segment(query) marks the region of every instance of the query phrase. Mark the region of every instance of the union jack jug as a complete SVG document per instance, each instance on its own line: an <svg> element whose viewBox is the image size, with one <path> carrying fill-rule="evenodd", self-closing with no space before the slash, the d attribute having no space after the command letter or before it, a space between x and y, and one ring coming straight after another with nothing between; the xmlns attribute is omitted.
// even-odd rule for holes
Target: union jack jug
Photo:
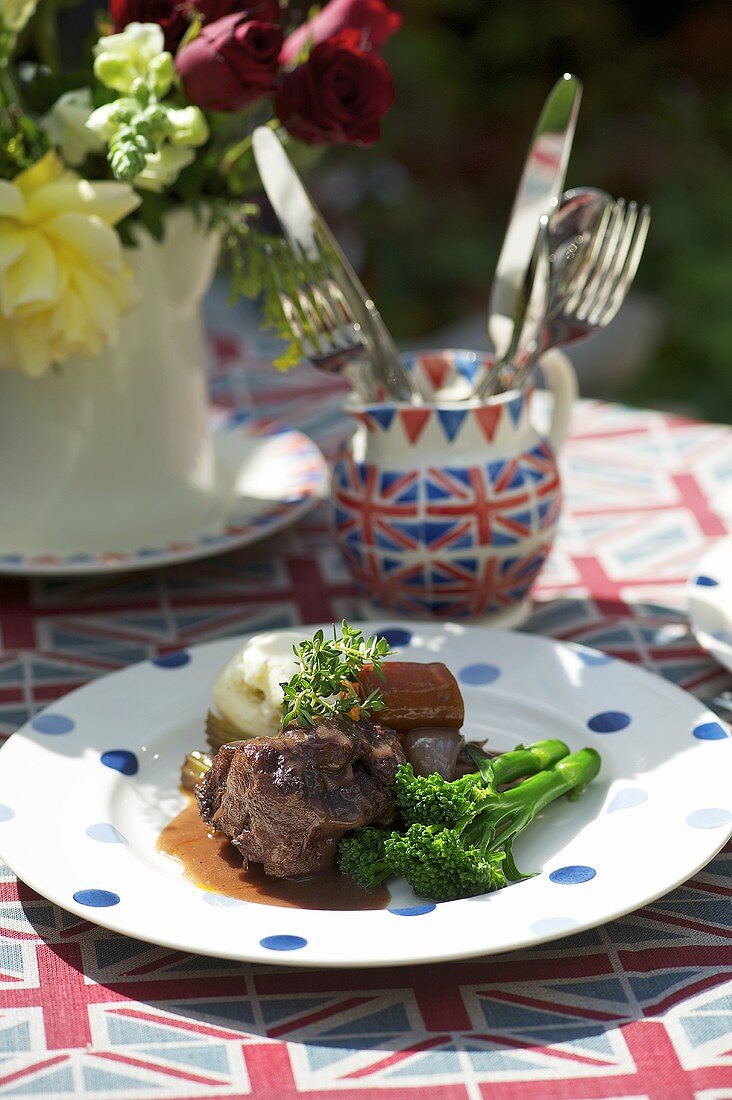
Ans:
<svg viewBox="0 0 732 1100"><path fill-rule="evenodd" d="M503 625L517 625L529 611L529 592L550 551L560 515L562 494L557 455L567 430L578 384L571 363L561 351L549 351L541 360L542 373L554 403L546 432L536 426L534 390L505 392L482 401L465 398L492 359L485 353L448 349L407 355L404 360L424 404L389 402L364 403L353 396L346 403L346 412L355 420L355 430L335 463L331 498L334 535L357 586L373 606L412 618L477 618Z"/></svg>

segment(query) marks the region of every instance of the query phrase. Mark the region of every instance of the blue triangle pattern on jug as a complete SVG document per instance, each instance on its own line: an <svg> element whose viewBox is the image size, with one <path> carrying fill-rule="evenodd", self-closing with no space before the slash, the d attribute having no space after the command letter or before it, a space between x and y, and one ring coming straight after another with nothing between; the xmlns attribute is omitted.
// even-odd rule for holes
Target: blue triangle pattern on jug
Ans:
<svg viewBox="0 0 732 1100"><path fill-rule="evenodd" d="M396 414L396 408L387 406L379 407L372 406L369 410L370 415L384 430L388 430Z"/></svg>
<svg viewBox="0 0 732 1100"><path fill-rule="evenodd" d="M437 416L446 437L449 442L454 441L463 423L468 415L468 410L436 408Z"/></svg>

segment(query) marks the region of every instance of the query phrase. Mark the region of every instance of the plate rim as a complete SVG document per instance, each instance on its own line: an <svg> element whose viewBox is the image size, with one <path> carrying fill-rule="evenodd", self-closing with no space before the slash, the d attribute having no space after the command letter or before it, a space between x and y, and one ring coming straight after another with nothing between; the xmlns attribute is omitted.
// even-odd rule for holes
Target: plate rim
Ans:
<svg viewBox="0 0 732 1100"><path fill-rule="evenodd" d="M648 895L641 903L621 904L608 909L600 922L594 917L578 921L576 926L538 934L529 939L525 933L494 951L489 944L463 950L452 948L447 952L403 956L397 961L384 957L358 958L345 963L336 959L313 958L297 953L270 951L256 942L242 951L217 950L214 942L202 947L183 938L145 934L114 918L115 909L91 908L66 897L63 901L51 896L37 876L17 873L8 860L0 839L0 857L20 880L54 905L108 931L155 945L192 954L240 962L314 969L373 969L403 966L425 965L500 955L579 935L642 909L676 889L695 875L718 855L732 835L732 822L718 834L718 841L691 870L686 869L661 889ZM607 658L622 668L624 673L657 693L679 697L698 706L701 715L707 713L716 721L720 721L696 696L640 665L631 663L584 644L535 633L459 623L447 624L410 620L396 616L382 621L353 623L362 627L384 629L388 626L443 630L445 625L454 625L464 632L510 635L523 641L561 651L582 652ZM150 659L128 665L78 687L38 711L34 717L83 692L89 687L149 665ZM198 650L232 644L232 653L245 641L263 631L253 631L205 641L185 649ZM29 720L0 747L0 771L3 763L2 757L19 735L32 731ZM308 630L332 624L290 624L277 630L292 630L301 625ZM440 904L448 906L480 901L476 898ZM271 906L249 903L261 910L273 911ZM375 916L386 914L386 910L373 910ZM340 918L351 916L351 913L339 913Z"/></svg>
<svg viewBox="0 0 732 1100"><path fill-rule="evenodd" d="M180 543L183 548L175 550L170 548L179 545L179 540L161 546L161 552L140 557L141 548L117 551L111 548L103 553L89 552L90 561L72 561L78 555L87 555L83 548L57 557L52 550L41 551L37 554L16 554L21 559L17 562L2 559L17 556L13 550L3 551L0 557L0 577L65 577L119 574L155 569L199 560L233 551L263 540L295 523L325 499L328 481L328 464L317 442L299 428L233 409L222 419L214 408L212 430L214 438L218 432L242 429L242 433L247 432L251 443L265 442L281 436L300 437L312 452L312 459L319 467L319 480L311 487L307 487L303 499L287 504L287 510L260 529L253 528L239 535L227 534L225 530L200 533L195 539ZM54 557L55 561L42 561L47 555ZM270 513L266 510L260 514L264 516ZM271 510L281 506L275 503Z"/></svg>

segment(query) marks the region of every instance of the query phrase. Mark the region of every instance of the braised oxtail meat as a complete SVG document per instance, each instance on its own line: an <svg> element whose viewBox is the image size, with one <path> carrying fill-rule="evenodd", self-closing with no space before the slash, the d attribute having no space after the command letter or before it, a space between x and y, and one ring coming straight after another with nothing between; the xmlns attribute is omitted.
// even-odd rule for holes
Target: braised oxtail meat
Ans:
<svg viewBox="0 0 732 1100"><path fill-rule="evenodd" d="M379 720L392 729L403 732L422 727L446 727L460 729L464 720L464 702L457 681L445 664L437 662L428 663L385 661L381 667L386 679L382 680L369 664L363 667L359 677L359 694L363 699L374 689L380 690L385 707L378 714Z"/></svg>
<svg viewBox="0 0 732 1100"><path fill-rule="evenodd" d="M342 717L321 719L315 727L292 727L273 737L253 738L223 745L216 754L211 768L196 790L202 820L225 833L243 856L245 868L250 861L262 864L267 874L279 877L310 875L333 865L339 840L345 832L369 824L388 826L394 814L392 789L396 768L406 760L398 736L391 729L369 722Z"/></svg>

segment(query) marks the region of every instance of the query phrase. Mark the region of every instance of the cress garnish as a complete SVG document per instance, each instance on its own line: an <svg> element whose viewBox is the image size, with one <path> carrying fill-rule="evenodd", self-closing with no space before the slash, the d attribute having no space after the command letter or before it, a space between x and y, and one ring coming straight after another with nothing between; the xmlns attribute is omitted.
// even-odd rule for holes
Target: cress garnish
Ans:
<svg viewBox="0 0 732 1100"><path fill-rule="evenodd" d="M359 674L364 665L370 664L379 678L385 680L380 661L392 652L385 638L373 636L365 639L361 630L350 626L344 618L339 631L334 625L332 638L326 638L323 630L319 629L312 638L292 647L299 667L288 683L281 683L284 698L281 725L283 729L293 723L302 727L315 725L318 718L344 716L355 719L366 717L383 709L384 705L379 689L374 689L362 700L357 691Z"/></svg>

